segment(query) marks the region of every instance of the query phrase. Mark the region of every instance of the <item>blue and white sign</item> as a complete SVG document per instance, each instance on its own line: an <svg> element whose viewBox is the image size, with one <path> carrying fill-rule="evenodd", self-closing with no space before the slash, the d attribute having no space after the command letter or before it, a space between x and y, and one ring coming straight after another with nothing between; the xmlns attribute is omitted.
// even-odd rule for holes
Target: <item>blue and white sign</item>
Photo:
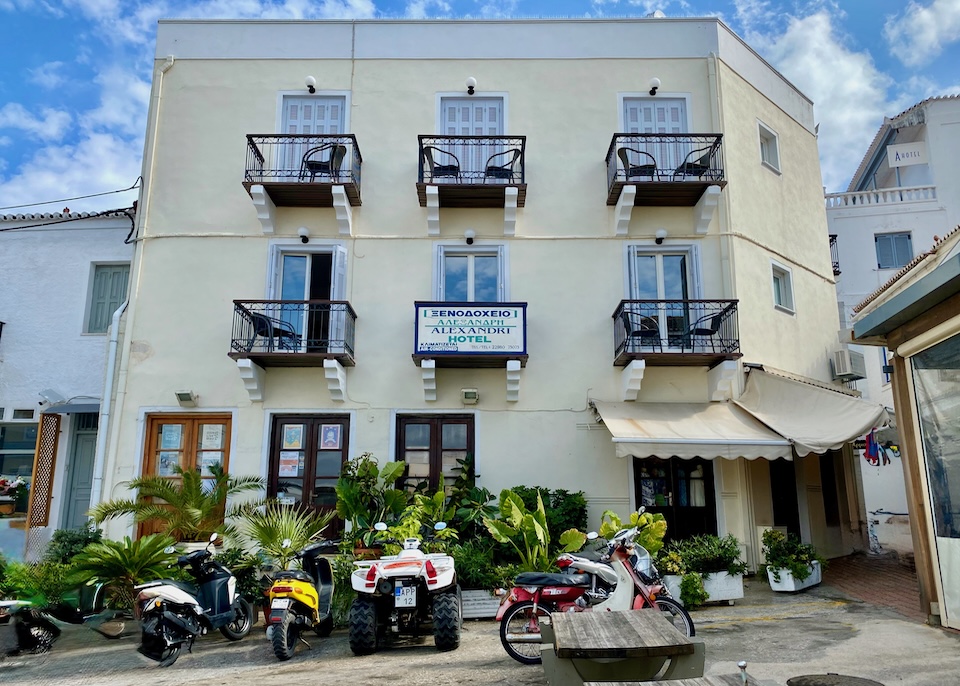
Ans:
<svg viewBox="0 0 960 686"><path fill-rule="evenodd" d="M416 302L416 330L415 355L450 354L493 355L526 355L526 303L432 303Z"/></svg>
<svg viewBox="0 0 960 686"><path fill-rule="evenodd" d="M928 160L926 145L923 141L914 142L887 146L888 165L890 168L921 164L926 164Z"/></svg>

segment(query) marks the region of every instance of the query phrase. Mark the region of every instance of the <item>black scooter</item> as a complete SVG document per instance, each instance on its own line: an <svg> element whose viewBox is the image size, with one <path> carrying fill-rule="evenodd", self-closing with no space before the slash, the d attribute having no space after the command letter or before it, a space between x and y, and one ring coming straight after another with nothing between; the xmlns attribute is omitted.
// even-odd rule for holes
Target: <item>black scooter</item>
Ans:
<svg viewBox="0 0 960 686"><path fill-rule="evenodd" d="M0 661L6 655L18 655L22 653L44 653L50 650L54 641L61 635L61 630L41 612L33 608L29 601L11 600L13 601L0 601Z"/></svg>
<svg viewBox="0 0 960 686"><path fill-rule="evenodd" d="M178 567L185 568L196 580L196 586L169 579L159 580L136 586L138 592L135 608L141 623L142 637L138 651L163 667L170 666L177 660L184 644L190 652L196 638L217 628L229 640L239 640L248 634L253 622L252 605L237 593L237 582L231 571L214 559L210 549L217 536L213 533L207 548L178 557Z"/></svg>

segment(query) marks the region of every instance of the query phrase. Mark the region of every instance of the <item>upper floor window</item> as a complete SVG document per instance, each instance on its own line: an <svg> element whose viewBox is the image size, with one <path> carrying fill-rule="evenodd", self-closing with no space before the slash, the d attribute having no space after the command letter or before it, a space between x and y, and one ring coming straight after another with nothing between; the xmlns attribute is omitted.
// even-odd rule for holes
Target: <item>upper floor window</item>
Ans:
<svg viewBox="0 0 960 686"><path fill-rule="evenodd" d="M899 233L875 234L875 241L878 269L895 269L905 266L913 259L913 253L910 233L905 232Z"/></svg>
<svg viewBox="0 0 960 686"><path fill-rule="evenodd" d="M345 96L333 96L319 95L313 96L283 95L281 130L283 134L314 134L318 135L343 133L345 129Z"/></svg>
<svg viewBox="0 0 960 686"><path fill-rule="evenodd" d="M696 253L693 246L682 246L658 248L636 245L630 246L628 263L630 300L640 301L631 304L630 311L636 316L649 318L651 327L654 322L660 333L660 340L671 341L677 340L688 330L691 317L689 301L697 298L696 267Z"/></svg>
<svg viewBox="0 0 960 686"><path fill-rule="evenodd" d="M86 333L105 333L109 327L113 314L126 299L129 276L129 264L94 265L93 279L88 306L88 315L86 325Z"/></svg>
<svg viewBox="0 0 960 686"><path fill-rule="evenodd" d="M774 303L777 308L791 313L795 311L792 282L792 275L791 270L787 267L778 263L774 262L772 266L772 285L773 289Z"/></svg>
<svg viewBox="0 0 960 686"><path fill-rule="evenodd" d="M490 246L438 246L437 289L437 300L447 302L502 302L506 300L505 274L506 250L501 244Z"/></svg>
<svg viewBox="0 0 960 686"><path fill-rule="evenodd" d="M779 171L780 167L778 137L774 131L763 124L758 123L759 133L760 155L762 163L770 167L775 171Z"/></svg>

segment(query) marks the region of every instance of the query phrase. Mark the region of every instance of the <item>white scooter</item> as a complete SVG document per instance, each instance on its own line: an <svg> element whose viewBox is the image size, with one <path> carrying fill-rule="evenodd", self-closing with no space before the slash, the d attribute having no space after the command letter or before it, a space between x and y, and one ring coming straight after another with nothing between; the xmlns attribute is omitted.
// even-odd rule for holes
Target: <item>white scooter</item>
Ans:
<svg viewBox="0 0 960 686"><path fill-rule="evenodd" d="M424 553L420 548L421 538L407 538L402 543L403 548L398 555L384 556L377 560L354 562L357 568L351 576L351 586L358 594L350 609L349 622L349 639L351 650L358 655L374 653L389 633L420 635L422 631L432 627L436 648L443 651L456 649L460 643L462 619L460 587L457 583L453 557L440 553ZM386 531L386 525L380 521L374 527L379 531ZM440 522L433 527L438 531L445 529L447 524Z"/></svg>

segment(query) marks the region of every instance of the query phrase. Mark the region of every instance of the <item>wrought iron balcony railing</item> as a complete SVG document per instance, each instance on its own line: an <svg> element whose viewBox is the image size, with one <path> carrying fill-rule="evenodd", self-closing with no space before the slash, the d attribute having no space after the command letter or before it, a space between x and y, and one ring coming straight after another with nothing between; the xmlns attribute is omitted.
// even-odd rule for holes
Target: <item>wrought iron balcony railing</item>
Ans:
<svg viewBox="0 0 960 686"><path fill-rule="evenodd" d="M837 243L837 235L829 235L829 241L833 272L834 276L838 276L841 274Z"/></svg>
<svg viewBox="0 0 960 686"><path fill-rule="evenodd" d="M690 355L689 364L698 363L712 364L723 359L740 357L737 309L738 300L622 300L614 313L615 364L625 364L631 358L655 358L657 364L686 364L676 358Z"/></svg>
<svg viewBox="0 0 960 686"><path fill-rule="evenodd" d="M525 136L481 136L419 135L419 165L418 182L434 184L516 185L525 183Z"/></svg>
<svg viewBox="0 0 960 686"><path fill-rule="evenodd" d="M310 363L296 358L336 359L346 366L355 365L354 354L356 314L348 301L311 300L307 301L278 300L272 301L255 301L234 301L234 313L230 352L231 357L259 358L268 365L309 366Z"/></svg>

